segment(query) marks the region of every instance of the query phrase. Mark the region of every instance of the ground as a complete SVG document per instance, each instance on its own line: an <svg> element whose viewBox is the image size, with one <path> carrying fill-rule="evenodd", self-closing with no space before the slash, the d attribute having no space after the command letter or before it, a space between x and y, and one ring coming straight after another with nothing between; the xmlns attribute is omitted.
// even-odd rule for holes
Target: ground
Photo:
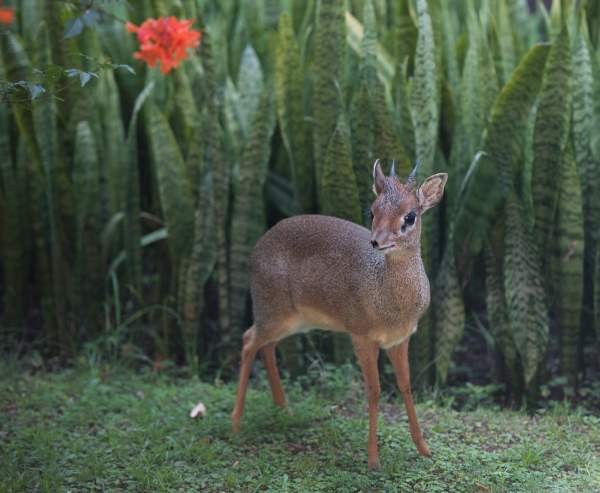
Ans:
<svg viewBox="0 0 600 493"><path fill-rule="evenodd" d="M426 460L418 455L411 441L401 400L396 393L383 396L378 431L382 469L369 473L366 462L367 414L358 372L350 367L345 371L314 371L307 377L285 385L293 416L274 408L261 370L251 384L240 436L231 436L229 418L234 398L234 386L125 370L80 368L53 373L31 373L0 366L0 492L126 491L289 492L421 491L426 492L518 492L523 491L600 492L600 418L558 403L534 415L482 406L468 411L453 411L450 400L439 397L420 400L416 409L434 458ZM206 404L206 417L192 420L188 413L199 400Z"/></svg>

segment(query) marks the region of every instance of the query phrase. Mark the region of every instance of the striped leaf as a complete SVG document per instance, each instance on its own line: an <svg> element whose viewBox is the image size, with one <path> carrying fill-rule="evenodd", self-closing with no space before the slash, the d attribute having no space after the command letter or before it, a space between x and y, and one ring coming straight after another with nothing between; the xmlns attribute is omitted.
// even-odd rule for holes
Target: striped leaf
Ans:
<svg viewBox="0 0 600 493"><path fill-rule="evenodd" d="M569 39L565 26L552 46L545 69L536 118L533 146L534 157L532 175L532 185L535 220L534 234L540 252L543 256L552 237L558 197L557 180L564 148L568 137L571 106L571 59Z"/></svg>
<svg viewBox="0 0 600 493"><path fill-rule="evenodd" d="M3 296L3 324L8 327L20 325L24 322L25 308L25 289L27 285L29 269L27 264L28 244L27 216L26 191L24 185L24 171L13 165L13 147L10 140L9 114L7 105L0 105L0 161L0 257L2 264Z"/></svg>
<svg viewBox="0 0 600 493"><path fill-rule="evenodd" d="M374 131L374 123L371 114L371 103L367 80L363 77L357 90L354 95L351 106L350 117L352 144L352 163L354 171L355 179L359 194L361 210L367 211L373 201L372 179L372 164L374 160L373 153ZM363 222L367 221L366 216Z"/></svg>
<svg viewBox="0 0 600 493"><path fill-rule="evenodd" d="M304 119L304 75L301 64L300 49L294 35L291 20L288 14L284 13L280 18L276 56L275 84L276 89L278 121L292 168L292 173L296 196L304 211L308 212L314 210L314 183L315 179L312 155L310 151L310 134Z"/></svg>
<svg viewBox="0 0 600 493"><path fill-rule="evenodd" d="M319 5L315 36L314 86L312 103L314 122L313 126L314 158L317 175L317 189L319 200L322 196L321 189L322 185L321 181L322 169L328 144L335 130L341 109L339 91L343 61L345 33L344 0L321 0Z"/></svg>
<svg viewBox="0 0 600 493"><path fill-rule="evenodd" d="M429 12L427 0L416 0L418 35L415 57L415 67L410 98L410 103L415 134L416 148L416 158L421 164L419 170L419 177L429 176L433 169L434 159L437 142L438 128L440 112L440 93L438 71L436 64L436 49L431 18Z"/></svg>
<svg viewBox="0 0 600 493"><path fill-rule="evenodd" d="M437 380L442 383L446 381L453 351L463 335L465 319L465 309L458 277L452 243L449 243L449 247L445 251L435 283L433 304L436 329L435 349Z"/></svg>
<svg viewBox="0 0 600 493"><path fill-rule="evenodd" d="M93 132L87 121L82 121L78 124L75 142L73 169L73 186L77 192L75 205L76 215L75 282L78 287L74 292L75 298L74 302L76 311L88 330L93 326L101 323L102 319L100 308L103 290L103 273L100 242L102 228L101 213L100 169Z"/></svg>
<svg viewBox="0 0 600 493"><path fill-rule="evenodd" d="M206 166L203 171L198 193L199 201L195 213L195 218L192 249L185 275L183 307L183 332L185 340L186 358L187 362L193 369L195 375L199 365L198 346L198 337L199 321L204 308L204 288L215 266L217 254L216 245L215 217L213 213L214 201L212 177L212 170Z"/></svg>
<svg viewBox="0 0 600 493"><path fill-rule="evenodd" d="M525 384L529 386L544 360L548 343L549 323L540 259L537 246L533 240L533 233L524 219L526 213L515 193L508 196L506 207L504 273L504 289L511 332L522 362Z"/></svg>
<svg viewBox="0 0 600 493"><path fill-rule="evenodd" d="M490 120L483 146L485 154L481 157L473 174L469 176L456 218L455 232L456 250L461 253L468 251L474 254L481 250L484 240L495 220L511 187L516 176L521 176L520 161L523 139L529 113L538 93L549 47L545 45L536 45L528 52L498 96L491 111Z"/></svg>
<svg viewBox="0 0 600 493"><path fill-rule="evenodd" d="M132 285L135 292L141 292L142 272L141 249L140 245L141 239L140 210L139 174L138 165L138 122L139 114L145 102L153 89L154 85L150 83L136 98L128 127L126 143L125 169L126 183L124 189L123 205L125 213L125 220L123 224L123 234L127 259L127 266L129 281Z"/></svg>
<svg viewBox="0 0 600 493"><path fill-rule="evenodd" d="M264 85L263 77L263 73L260 62L256 53L252 46L248 45L244 50L241 61L238 76L237 86L240 96L240 105L239 110L241 118L242 127L245 135L249 132L250 125L254 122L255 113L259 104Z"/></svg>
<svg viewBox="0 0 600 493"><path fill-rule="evenodd" d="M499 351L508 374L508 382L510 386L510 391L516 401L520 400L522 378L519 369L519 357L509 322L506 303L502 264L489 244L485 249L485 261L486 275L485 279L486 289L486 306L490 331L492 332L496 346Z"/></svg>
<svg viewBox="0 0 600 493"><path fill-rule="evenodd" d="M110 201L109 216L123 210L126 194L126 158L125 131L122 118L122 110L118 88L112 71L107 71L100 80L101 92L100 109L103 140L102 145L107 176L107 187Z"/></svg>
<svg viewBox="0 0 600 493"><path fill-rule="evenodd" d="M184 258L190 252L194 218L193 198L189 182L186 178L185 165L179 147L167 120L160 110L153 104L146 108L145 117L148 136L153 164L157 179L161 205L169 236L169 244L173 260Z"/></svg>
<svg viewBox="0 0 600 493"><path fill-rule="evenodd" d="M345 122L341 116L340 120L328 147L322 173L322 186L323 194L321 208L321 212L327 215L338 217L360 224L362 223L362 217L358 189L351 159L348 130Z"/></svg>
<svg viewBox="0 0 600 493"><path fill-rule="evenodd" d="M501 79L503 83L507 83L511 79L512 73L517 63L517 55L514 43L513 30L511 26L511 20L507 4L507 0L498 0L497 24L498 46L499 46L501 62Z"/></svg>
<svg viewBox="0 0 600 493"><path fill-rule="evenodd" d="M229 303L228 242L227 236L229 209L230 179L231 170L229 162L224 157L224 132L218 118L204 119L203 131L206 144L203 160L203 165L212 168L213 177L214 208L217 245L217 267L219 302L219 324L226 340L230 336ZM222 110L218 95L215 61L211 34L205 30L200 48L200 57L202 61L203 76L203 84L206 96L205 105L206 115L219 115Z"/></svg>
<svg viewBox="0 0 600 493"><path fill-rule="evenodd" d="M417 36L417 29L410 11L410 0L397 0L391 4L394 14L394 22L393 26L394 34L394 53L395 59L401 63L407 62L408 66L412 66L416 44Z"/></svg>
<svg viewBox="0 0 600 493"><path fill-rule="evenodd" d="M575 388L577 381L577 373L579 365L578 357L581 323L581 310L583 297L584 241L583 208L580 182L572 152L568 150L562 162L558 181L559 191L555 236L553 247L553 302L557 316L560 334L560 343L559 348L563 375L566 376L571 387Z"/></svg>
<svg viewBox="0 0 600 493"><path fill-rule="evenodd" d="M251 252L255 244L266 228L265 207L263 195L263 191L267 176L270 153L270 142L274 130L275 114L270 87L266 87L261 96L254 120L251 125L248 139L245 144L242 161L240 168L239 187L232 213L232 221L230 251L230 280L231 322L234 328L239 331L244 328L248 294L249 280L248 264Z"/></svg>

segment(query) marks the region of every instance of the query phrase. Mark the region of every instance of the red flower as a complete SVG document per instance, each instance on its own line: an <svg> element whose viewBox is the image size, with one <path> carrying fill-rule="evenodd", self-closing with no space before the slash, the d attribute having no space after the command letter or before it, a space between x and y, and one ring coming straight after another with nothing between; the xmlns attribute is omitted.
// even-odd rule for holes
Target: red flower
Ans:
<svg viewBox="0 0 600 493"><path fill-rule="evenodd" d="M188 56L187 48L198 48L202 32L190 29L193 20L179 20L173 16L156 19L148 19L138 26L128 22L126 26L127 30L136 33L141 49L135 53L134 57L145 61L151 68L160 60L160 71L166 74Z"/></svg>
<svg viewBox="0 0 600 493"><path fill-rule="evenodd" d="M8 25L12 23L14 19L14 10L10 7L0 7L0 24L3 24Z"/></svg>

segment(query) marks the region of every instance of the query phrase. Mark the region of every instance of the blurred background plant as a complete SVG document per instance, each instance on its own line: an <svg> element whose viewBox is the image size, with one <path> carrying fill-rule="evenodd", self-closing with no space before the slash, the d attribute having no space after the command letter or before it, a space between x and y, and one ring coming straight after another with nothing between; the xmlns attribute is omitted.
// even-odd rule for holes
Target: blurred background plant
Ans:
<svg viewBox="0 0 600 493"><path fill-rule="evenodd" d="M248 258L255 242L268 227L288 215L321 212L369 225L365 212L372 199L371 167L374 159L396 160L400 175L406 176L416 160L421 160L420 179L440 170L450 173L444 204L427 214L423 237L423 254L433 289L432 306L410 344L414 385L425 388L465 380L489 384L484 397L502 387L504 402L518 405L548 397L590 395L589 380L599 373L600 267L596 237L600 227L600 3L593 0L541 2L514 0L268 0L245 2L206 0L99 1L14 0L3 5L12 12L1 28L0 102L0 308L4 350L34 353L63 363L82 353L94 361L117 360L154 366L185 365L194 375L231 377L235 373L242 332L251 322L248 286ZM345 337L313 333L287 340L278 347L284 368L295 376L317 358L340 363L353 357ZM181 49L172 60L154 46L138 47L135 31L143 45L142 30L168 26L144 21L169 16L194 23L171 22ZM152 70L133 57L139 48L139 59L159 62Z"/></svg>

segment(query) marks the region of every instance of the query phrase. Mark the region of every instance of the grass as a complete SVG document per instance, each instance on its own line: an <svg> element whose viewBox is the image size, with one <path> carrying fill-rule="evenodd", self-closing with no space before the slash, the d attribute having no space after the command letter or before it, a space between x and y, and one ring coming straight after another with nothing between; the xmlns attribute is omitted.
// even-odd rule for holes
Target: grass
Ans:
<svg viewBox="0 0 600 493"><path fill-rule="evenodd" d="M176 491L239 492L269 491L286 492L422 491L427 492L511 492L530 491L585 492L600 491L600 419L558 404L532 417L522 413L481 406L469 412L452 410L448 404L423 400L416 408L434 457L430 460L419 457L412 443L400 399L394 394L382 399L379 435L382 470L368 473L366 465L366 404L356 371L316 372L295 383L286 382L287 396L294 413L289 415L272 406L262 372L252 383L240 436L231 436L229 419L235 387L113 369L108 371L76 370L31 375L2 367L0 379L0 492ZM208 413L203 419L191 420L187 414L199 400L205 403Z"/></svg>

